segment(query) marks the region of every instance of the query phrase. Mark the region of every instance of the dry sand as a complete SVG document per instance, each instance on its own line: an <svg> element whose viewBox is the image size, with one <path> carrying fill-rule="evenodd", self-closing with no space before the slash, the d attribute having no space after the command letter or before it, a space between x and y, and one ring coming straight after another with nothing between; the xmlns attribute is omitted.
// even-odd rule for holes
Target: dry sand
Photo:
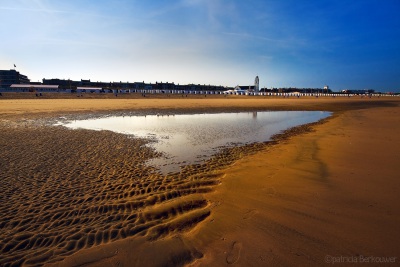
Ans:
<svg viewBox="0 0 400 267"><path fill-rule="evenodd" d="M128 94L123 97L109 99L105 97L110 95L98 95L100 98L84 98L87 97L93 97L92 93L82 98L73 98L74 95L64 95L70 97L66 99L59 99L60 94L46 94L47 98L28 98L22 99L17 92L9 96L4 92L4 96L0 98L0 114L4 117L15 117L13 118L47 116L56 114L109 111L134 110L149 112L149 111L172 112L192 111L201 112L214 112L230 110L240 111L244 110L318 110L339 111L343 110L369 108L372 106L384 106L399 99L396 97L365 98L355 97L350 98L344 97L322 97L318 98L312 97L303 97L298 100L296 96L290 98L259 96L234 96L208 95L207 97L196 95L189 95L183 98L178 95L164 96L160 96L152 98L150 95L145 98L138 98L138 94L133 94L131 99Z"/></svg>
<svg viewBox="0 0 400 267"><path fill-rule="evenodd" d="M0 99L0 167L1 171L0 220L0 265L97 266L161 266L170 265L219 266L223 265L250 266L280 265L299 266L320 266L330 260L347 265L349 260L393 260L398 264L400 255L398 247L400 218L399 205L400 142L397 137L400 130L400 101L396 98L323 98L283 99L236 97L211 99L200 98L176 99ZM58 127L50 127L35 123L40 119L69 114L134 110L142 112L173 112L234 111L253 110L325 110L336 111L335 115L324 123L295 129L267 145L260 144L229 150L201 165L186 166L181 173L165 176L153 173L151 168L144 165L146 159L155 156L156 152L142 145L146 141L108 132L74 131Z"/></svg>

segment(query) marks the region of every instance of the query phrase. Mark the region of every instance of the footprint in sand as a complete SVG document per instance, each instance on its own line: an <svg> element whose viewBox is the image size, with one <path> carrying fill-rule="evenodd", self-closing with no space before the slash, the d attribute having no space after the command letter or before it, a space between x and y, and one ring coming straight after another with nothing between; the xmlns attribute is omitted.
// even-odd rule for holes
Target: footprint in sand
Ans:
<svg viewBox="0 0 400 267"><path fill-rule="evenodd" d="M226 262L229 264L233 264L237 262L238 261L240 257L240 253L242 248L242 244L240 242L234 241L236 242L233 242L229 252L226 258Z"/></svg>
<svg viewBox="0 0 400 267"><path fill-rule="evenodd" d="M248 219L252 217L258 213L259 212L255 209L252 209L248 210L248 211L244 213L243 219L247 220Z"/></svg>
<svg viewBox="0 0 400 267"><path fill-rule="evenodd" d="M262 189L265 190L267 194L267 195L274 196L276 195L276 189L273 187L268 187L270 188L266 188Z"/></svg>

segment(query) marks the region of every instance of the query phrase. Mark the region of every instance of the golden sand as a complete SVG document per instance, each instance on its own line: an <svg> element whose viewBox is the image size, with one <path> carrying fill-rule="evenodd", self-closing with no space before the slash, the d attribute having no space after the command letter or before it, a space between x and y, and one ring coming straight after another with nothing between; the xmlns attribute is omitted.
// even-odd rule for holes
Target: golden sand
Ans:
<svg viewBox="0 0 400 267"><path fill-rule="evenodd" d="M319 266L329 260L347 259L337 257L400 257L397 245L400 235L398 228L400 221L399 204L400 142L397 137L400 130L399 101L395 98L303 98L281 99L241 97L215 97L205 99L197 97L181 98L66 99L0 99L0 167L1 171L0 232L0 266L11 264L62 266L154 266L191 264L197 266L218 266L232 264L239 266L290 265ZM329 110L337 113L323 124L296 128L267 145L260 144L228 150L203 164L187 166L178 174L163 176L152 172L152 168L144 165L145 160L154 156L156 152L144 146L145 141L105 131L96 132L38 125L34 120L68 114L117 111L119 110L186 112L257 110Z"/></svg>

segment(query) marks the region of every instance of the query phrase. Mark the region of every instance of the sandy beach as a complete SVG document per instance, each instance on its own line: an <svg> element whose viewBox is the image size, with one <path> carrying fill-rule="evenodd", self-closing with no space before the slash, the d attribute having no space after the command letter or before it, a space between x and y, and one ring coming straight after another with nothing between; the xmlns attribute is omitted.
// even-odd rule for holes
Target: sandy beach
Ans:
<svg viewBox="0 0 400 267"><path fill-rule="evenodd" d="M399 176L400 170L400 99L396 97L365 98L357 97L288 98L217 96L125 97L116 98L90 97L60 99L58 95L46 95L41 99L5 95L0 100L0 189L0 266L225 266L301 266L342 265L395 266L399 264L400 186ZM148 141L106 131L70 130L60 126L48 126L49 122L61 116L71 118L88 114L109 114L115 112L135 112L139 114L244 111L252 110L316 110L333 111L333 116L320 123L295 128L277 137L272 142L229 149L202 164L187 166L179 173L163 176L143 163L158 154L144 144Z"/></svg>

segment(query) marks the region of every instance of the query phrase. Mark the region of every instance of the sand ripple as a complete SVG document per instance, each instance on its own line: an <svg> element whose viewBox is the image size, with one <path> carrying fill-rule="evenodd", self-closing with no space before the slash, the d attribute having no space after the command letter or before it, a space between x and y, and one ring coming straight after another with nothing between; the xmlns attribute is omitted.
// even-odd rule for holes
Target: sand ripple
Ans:
<svg viewBox="0 0 400 267"><path fill-rule="evenodd" d="M212 159L208 163L184 167L181 173L164 176L156 173L152 168L145 165L146 159L156 156L156 152L144 145L146 141L108 132L78 131L67 130L61 127L3 127L0 144L1 153L0 206L0 266L24 265L37 266L44 263L56 262L82 249L141 234L151 240L167 236L176 232L189 229L210 215L209 203L202 194L212 191L222 175L212 170L227 164L235 158L229 153L222 153L218 158Z"/></svg>

